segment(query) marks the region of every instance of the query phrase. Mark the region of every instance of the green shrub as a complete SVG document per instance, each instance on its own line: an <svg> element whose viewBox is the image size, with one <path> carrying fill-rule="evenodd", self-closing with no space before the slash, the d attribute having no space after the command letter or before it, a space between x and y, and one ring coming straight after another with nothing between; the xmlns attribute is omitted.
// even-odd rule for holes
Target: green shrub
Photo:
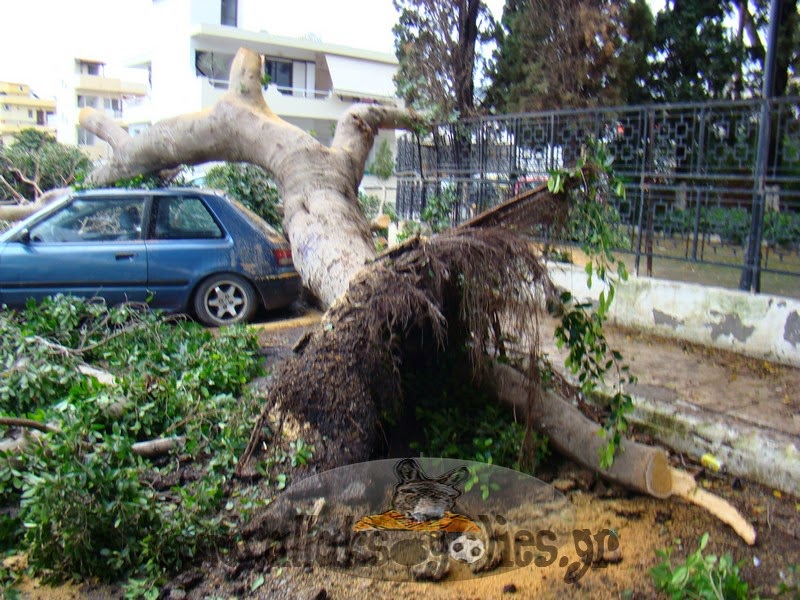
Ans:
<svg viewBox="0 0 800 600"><path fill-rule="evenodd" d="M664 560L651 570L651 575L657 588L676 600L687 598L698 598L712 600L745 600L750 597L747 583L740 580L740 564L734 564L730 555L725 555L719 558L714 555L703 556L702 552L708 543L709 533L703 533L697 550L688 556L685 562L673 568L670 561L671 549L657 551L657 555Z"/></svg>
<svg viewBox="0 0 800 600"><path fill-rule="evenodd" d="M34 199L37 195L35 186L43 191L72 185L83 178L91 168L91 161L76 147L59 143L50 135L31 129L24 129L14 135L14 141L8 146L0 145L0 174L18 194L28 199ZM3 189L4 194L8 191Z"/></svg>
<svg viewBox="0 0 800 600"><path fill-rule="evenodd" d="M797 248L800 244L800 215L796 213L770 211L765 214L764 229L763 239L772 246L786 249Z"/></svg>
<svg viewBox="0 0 800 600"><path fill-rule="evenodd" d="M280 212L280 198L277 187L264 169L254 165L243 163L225 163L213 167L206 173L204 186L223 190L231 196L242 203L274 227L280 230L282 219Z"/></svg>
<svg viewBox="0 0 800 600"><path fill-rule="evenodd" d="M359 192L358 197L359 205L363 214L368 220L372 220L379 215L381 201L377 195ZM389 216L392 222L397 222L397 216L394 207L391 203L385 202L382 208L382 213Z"/></svg>
<svg viewBox="0 0 800 600"><path fill-rule="evenodd" d="M0 501L4 507L20 506L18 519L5 518L0 525L17 551L27 552L32 569L52 579L96 577L108 582L133 576L144 578L136 584L153 591L153 583L165 572L181 568L199 552L212 546L231 524L219 517L224 500L223 490L246 443L259 404L245 386L261 372L256 334L246 328L229 328L215 334L197 324L123 306L110 309L104 305L59 296L19 313L0 313L1 356L4 363L24 361L25 388L15 372L0 379L1 413L20 417L23 409L29 418L55 425L59 431L40 434L40 444L30 444L28 451L11 461L0 459ZM173 460L150 462L132 453L134 442L169 436L183 436L185 443ZM77 363L86 363L115 374L117 385L106 386L76 370ZM178 487L156 483L160 481L180 481L179 471L189 459L197 479Z"/></svg>
<svg viewBox="0 0 800 600"><path fill-rule="evenodd" d="M717 206L704 210L701 216L701 231L708 233L714 233L720 236L722 242L742 246L749 236L751 219L750 214L743 208L726 208Z"/></svg>
<svg viewBox="0 0 800 600"><path fill-rule="evenodd" d="M443 184L439 192L428 197L426 205L421 214L421 220L429 225L434 233L438 233L451 227L453 220L453 210L457 202L457 190L455 185L449 184Z"/></svg>

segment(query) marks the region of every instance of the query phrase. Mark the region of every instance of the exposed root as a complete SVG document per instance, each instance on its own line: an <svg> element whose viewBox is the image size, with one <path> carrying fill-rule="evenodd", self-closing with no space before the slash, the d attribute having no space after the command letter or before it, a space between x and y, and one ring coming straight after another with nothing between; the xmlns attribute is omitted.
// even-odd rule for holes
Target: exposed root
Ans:
<svg viewBox="0 0 800 600"><path fill-rule="evenodd" d="M253 458L262 451L269 410L278 404L298 419L310 423L320 447L315 454L315 464L322 469L368 459L376 443L380 413L396 411L402 406L401 371L410 354L434 347L444 350L449 344L464 344L470 352L472 373L477 379L486 372L491 350L497 346L501 323L532 345L527 351L535 352L541 296L555 294L542 261L524 239L507 230L495 227L484 229L457 229L429 239L417 239L404 245L402 250L384 254L351 281L348 291L323 317L321 325L279 372L263 412L237 468L239 475L254 475Z"/></svg>

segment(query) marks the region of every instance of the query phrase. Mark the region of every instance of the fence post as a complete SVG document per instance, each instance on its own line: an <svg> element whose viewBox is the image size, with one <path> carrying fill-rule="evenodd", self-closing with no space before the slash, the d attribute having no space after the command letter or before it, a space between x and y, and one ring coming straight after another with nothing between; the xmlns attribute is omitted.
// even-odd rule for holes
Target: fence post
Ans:
<svg viewBox="0 0 800 600"><path fill-rule="evenodd" d="M774 76L776 57L776 45L780 0L771 0L767 55L765 59L762 98L760 102L760 116L756 165L753 175L754 179L753 201L748 246L739 286L743 290L748 290L755 293L760 291L761 248L763 232L764 210L766 199L766 179L771 123L770 104L774 91Z"/></svg>

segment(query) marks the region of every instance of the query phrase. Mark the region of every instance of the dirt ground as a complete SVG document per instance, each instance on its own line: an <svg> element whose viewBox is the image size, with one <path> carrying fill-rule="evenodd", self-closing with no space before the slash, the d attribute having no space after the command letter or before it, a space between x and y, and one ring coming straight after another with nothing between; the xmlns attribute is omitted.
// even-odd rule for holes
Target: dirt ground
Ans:
<svg viewBox="0 0 800 600"><path fill-rule="evenodd" d="M527 567L493 576L451 582L427 583L400 583L358 578L320 567L285 567L265 559L238 568L221 557L212 558L175 578L163 595L170 598L362 598L371 600L403 598L435 599L444 598L602 598L646 599L659 597L648 571L659 562L655 550L673 547L673 565L695 549L703 532L711 534L706 554L731 554L736 561L742 561L742 576L761 597L775 597L781 579L791 565L800 565L800 499L730 476L708 472L677 454L672 461L695 474L703 486L734 504L754 524L758 535L756 546L748 547L732 530L702 510L679 499L658 500L637 495L605 483L566 460L555 458L537 475L564 493L574 508L574 527L594 532L607 528L618 534L620 555L611 563L596 564L577 581L565 582L566 566L579 558L571 539L560 540L559 560L547 568ZM798 426L800 370L616 329L611 333L612 345L621 350L642 384L662 386L674 390L689 390L694 397L724 405L723 397L740 399L741 407L757 404L766 422L782 423L784 432ZM266 328L260 333L266 358L273 363L290 354L292 345L314 318L308 320L291 322L285 327ZM27 580L21 589L24 598L115 598L121 595L118 589L75 585L52 589Z"/></svg>

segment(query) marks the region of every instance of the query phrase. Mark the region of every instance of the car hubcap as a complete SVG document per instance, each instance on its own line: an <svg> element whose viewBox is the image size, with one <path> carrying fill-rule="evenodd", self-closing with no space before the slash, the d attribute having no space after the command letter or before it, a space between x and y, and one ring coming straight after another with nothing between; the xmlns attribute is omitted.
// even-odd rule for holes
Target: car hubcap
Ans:
<svg viewBox="0 0 800 600"><path fill-rule="evenodd" d="M244 294L240 288L233 284L226 284L222 283L211 289L208 296L207 305L211 314L220 320L231 320L241 314L246 308L246 300Z"/></svg>

